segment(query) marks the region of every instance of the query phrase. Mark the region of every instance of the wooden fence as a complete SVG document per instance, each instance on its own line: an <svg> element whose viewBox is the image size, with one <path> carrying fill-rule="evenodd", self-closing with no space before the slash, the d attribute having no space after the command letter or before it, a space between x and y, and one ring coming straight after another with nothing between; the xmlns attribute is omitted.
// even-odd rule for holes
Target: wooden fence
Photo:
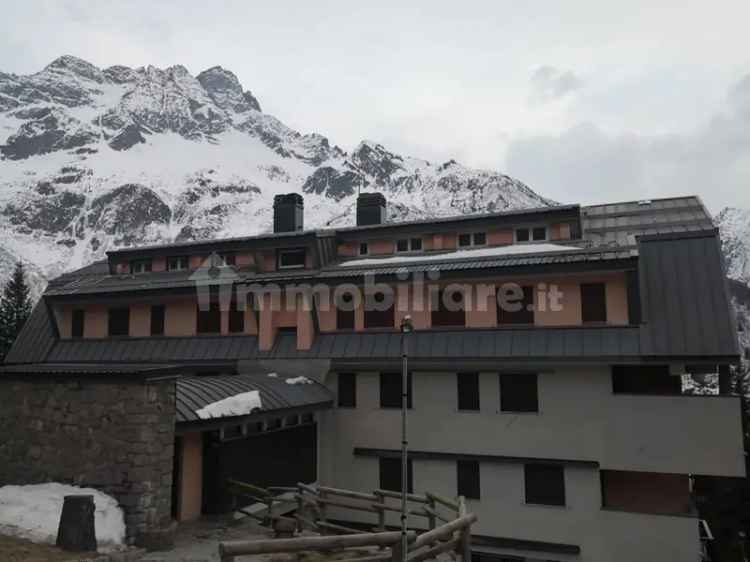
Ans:
<svg viewBox="0 0 750 562"><path fill-rule="evenodd" d="M378 548L377 552L339 559L335 562L402 562L401 531L386 531L386 517L388 512L400 514L401 508L392 502L402 498L401 493L385 490L376 490L370 493L299 483L296 488L253 488L253 495L268 505L268 520L273 520L274 493L295 491L297 530L309 529L328 536L313 536L283 539L271 539L223 542L218 545L222 562L234 562L236 556L244 555L314 551L329 554L333 551L355 548ZM434 558L442 553L453 551L460 555L464 562L471 562L471 526L477 519L475 514L467 513L464 498L451 499L427 492L423 495L407 494L407 509L410 516L423 518L426 524L424 531L419 534L412 530L407 533L407 562L421 562ZM329 508L374 514L373 532L364 532L360 529L330 521L328 516Z"/></svg>

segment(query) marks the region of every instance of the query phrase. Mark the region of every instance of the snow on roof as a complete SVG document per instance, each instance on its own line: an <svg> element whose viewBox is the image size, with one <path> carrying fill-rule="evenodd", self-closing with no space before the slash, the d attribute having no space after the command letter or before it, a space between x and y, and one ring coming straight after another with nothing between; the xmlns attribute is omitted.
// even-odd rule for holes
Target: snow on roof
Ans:
<svg viewBox="0 0 750 562"><path fill-rule="evenodd" d="M285 379L286 384L294 385L301 384L312 384L313 382L312 380L304 376L297 376L299 377L289 378Z"/></svg>
<svg viewBox="0 0 750 562"><path fill-rule="evenodd" d="M196 415L201 419L208 419L235 416L248 415L254 411L262 409L262 404L259 391L255 390L237 394L209 404L200 409L195 411Z"/></svg>
<svg viewBox="0 0 750 562"><path fill-rule="evenodd" d="M442 261L515 255L525 255L530 254L575 251L582 250L578 247L546 243L537 244L523 244L504 246L467 249L461 249L451 252L422 255L405 255L383 258L369 258L350 260L341 263L338 267L372 266L376 266L406 263L413 263L435 261Z"/></svg>

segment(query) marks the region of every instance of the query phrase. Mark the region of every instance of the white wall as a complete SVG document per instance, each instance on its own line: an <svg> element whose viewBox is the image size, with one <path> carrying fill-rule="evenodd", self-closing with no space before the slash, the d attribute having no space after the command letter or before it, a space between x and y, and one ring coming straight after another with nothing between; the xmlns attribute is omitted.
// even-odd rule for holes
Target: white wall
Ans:
<svg viewBox="0 0 750 562"><path fill-rule="evenodd" d="M675 397L612 395L608 367L563 370L539 375L539 414L512 414L499 412L499 382L497 373L480 373L480 412L458 412L455 374L414 372L413 408L409 413L409 445L411 450L503 456L597 461L602 468L660 472L744 475L738 401L729 397ZM691 560L697 560L698 533L696 520L688 517L633 514L602 510L599 472L595 467L565 466L566 507L525 505L523 463L480 462L481 500L469 500L469 507L480 517L474 533L483 535L580 545L582 549L580 560ZM378 458L353 456L354 447L400 449L400 411L379 408L379 375L374 372L357 374L357 409L336 409L320 413L320 483L339 487L372 491L379 486ZM413 464L415 492L432 491L449 496L456 496L456 461L414 459ZM536 553L541 558L570 559L559 555ZM335 374L326 383L336 392ZM410 522L424 527L423 519Z"/></svg>

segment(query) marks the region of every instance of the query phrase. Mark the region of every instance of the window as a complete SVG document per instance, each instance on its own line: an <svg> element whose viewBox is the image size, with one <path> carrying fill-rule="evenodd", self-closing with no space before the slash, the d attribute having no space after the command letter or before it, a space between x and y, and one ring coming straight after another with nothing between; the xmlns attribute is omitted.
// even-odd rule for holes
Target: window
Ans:
<svg viewBox="0 0 750 562"><path fill-rule="evenodd" d="M337 378L338 384L338 407L355 408L356 406L356 373L339 373Z"/></svg>
<svg viewBox="0 0 750 562"><path fill-rule="evenodd" d="M395 308L395 293L391 290L388 295L381 290L367 296L365 300L364 321L364 325L365 329L380 328L394 328L395 324L395 318L394 314Z"/></svg>
<svg viewBox="0 0 750 562"><path fill-rule="evenodd" d="M235 295L233 295L231 299L228 315L229 315L228 322L228 331L231 333L240 333L244 332L244 325L245 311L240 309Z"/></svg>
<svg viewBox="0 0 750 562"><path fill-rule="evenodd" d="M234 266L236 263L236 257L234 253L220 253L219 255L220 263L224 266Z"/></svg>
<svg viewBox="0 0 750 562"><path fill-rule="evenodd" d="M336 308L336 328L339 330L355 330L355 321L354 298L351 293L344 293L339 296L340 302L335 302Z"/></svg>
<svg viewBox="0 0 750 562"><path fill-rule="evenodd" d="M480 499L480 471L479 462L475 460L457 460L457 493L467 498L474 499Z"/></svg>
<svg viewBox="0 0 750 562"><path fill-rule="evenodd" d="M361 242L359 246L359 255L368 255L369 251L368 243L364 242Z"/></svg>
<svg viewBox="0 0 750 562"><path fill-rule="evenodd" d="M486 244L486 232L477 232L475 233L465 233L459 234L458 239L458 243L459 247L480 246Z"/></svg>
<svg viewBox="0 0 750 562"><path fill-rule="evenodd" d="M457 385L458 411L476 411L480 410L479 386L479 375L475 372L466 372L462 373L457 373Z"/></svg>
<svg viewBox="0 0 750 562"><path fill-rule="evenodd" d="M198 306L197 315L197 333L201 334L210 333L220 333L221 329L221 314L218 301L211 300L208 310L201 310L200 306Z"/></svg>
<svg viewBox="0 0 750 562"><path fill-rule="evenodd" d="M180 271L188 269L188 256L173 256L167 258L167 271Z"/></svg>
<svg viewBox="0 0 750 562"><path fill-rule="evenodd" d="M519 228L515 230L515 242L528 242L530 239L530 233L528 228Z"/></svg>
<svg viewBox="0 0 750 562"><path fill-rule="evenodd" d="M673 395L680 395L682 391L681 376L670 375L669 367L665 365L643 365L637 366L615 365L612 369L612 383L613 393L618 394Z"/></svg>
<svg viewBox="0 0 750 562"><path fill-rule="evenodd" d="M447 293L443 290L434 292L436 302L434 302L431 311L431 320L432 326L438 327L465 326L465 314L464 295L459 291L452 291Z"/></svg>
<svg viewBox="0 0 750 562"><path fill-rule="evenodd" d="M581 284L582 319L584 323L591 322L607 322L606 299L606 287L604 283L590 283L588 284Z"/></svg>
<svg viewBox="0 0 750 562"><path fill-rule="evenodd" d="M397 240L396 247L396 251L399 252L420 251L422 248L422 238L411 238L409 239L401 239Z"/></svg>
<svg viewBox="0 0 750 562"><path fill-rule="evenodd" d="M532 230L532 237L533 241L542 241L547 240L547 227L534 227Z"/></svg>
<svg viewBox="0 0 750 562"><path fill-rule="evenodd" d="M84 334L85 320L85 311L82 309L75 309L72 311L72 315L71 338L82 338Z"/></svg>
<svg viewBox="0 0 750 562"><path fill-rule="evenodd" d="M531 286L520 287L515 284L511 286L504 286L498 289L497 301L498 307L498 324L534 324L534 288Z"/></svg>
<svg viewBox="0 0 750 562"><path fill-rule="evenodd" d="M380 374L380 408L401 408L402 382L402 372L384 372ZM412 408L412 373L409 372L407 376L407 408Z"/></svg>
<svg viewBox="0 0 750 562"><path fill-rule="evenodd" d="M278 250L277 257L277 268L281 269L304 268L306 259L306 250L303 248L298 248L296 249Z"/></svg>
<svg viewBox="0 0 750 562"><path fill-rule="evenodd" d="M130 263L130 270L131 274L136 274L150 272L152 271L152 261L149 259L142 260L135 260Z"/></svg>
<svg viewBox="0 0 750 562"><path fill-rule="evenodd" d="M129 307L120 307L116 308L110 308L108 311L108 336L127 336L129 333Z"/></svg>
<svg viewBox="0 0 750 562"><path fill-rule="evenodd" d="M165 319L165 305L152 305L150 309L150 331L151 335L164 335Z"/></svg>
<svg viewBox="0 0 750 562"><path fill-rule="evenodd" d="M402 470L401 458L379 458L380 480L380 489L401 492L402 480L401 476ZM413 469L412 460L407 458L407 493L413 493Z"/></svg>
<svg viewBox="0 0 750 562"><path fill-rule="evenodd" d="M559 465L541 464L524 464L525 486L525 503L546 505L565 506L565 492L564 471L563 467Z"/></svg>
<svg viewBox="0 0 750 562"><path fill-rule="evenodd" d="M500 391L501 411L508 412L538 412L538 395L537 374L500 374Z"/></svg>

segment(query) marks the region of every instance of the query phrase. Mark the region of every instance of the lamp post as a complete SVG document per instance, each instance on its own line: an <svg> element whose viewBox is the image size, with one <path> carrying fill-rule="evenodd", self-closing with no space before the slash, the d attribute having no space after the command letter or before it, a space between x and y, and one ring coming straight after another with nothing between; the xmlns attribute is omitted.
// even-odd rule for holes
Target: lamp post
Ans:
<svg viewBox="0 0 750 562"><path fill-rule="evenodd" d="M410 315L405 315L400 325L401 333L402 361L402 390L401 403L402 433L401 437L402 447L401 470L401 551L402 562L406 562L407 558L407 504L408 482L408 467L407 454L408 450L407 429L408 371L408 335L412 332L413 328Z"/></svg>

